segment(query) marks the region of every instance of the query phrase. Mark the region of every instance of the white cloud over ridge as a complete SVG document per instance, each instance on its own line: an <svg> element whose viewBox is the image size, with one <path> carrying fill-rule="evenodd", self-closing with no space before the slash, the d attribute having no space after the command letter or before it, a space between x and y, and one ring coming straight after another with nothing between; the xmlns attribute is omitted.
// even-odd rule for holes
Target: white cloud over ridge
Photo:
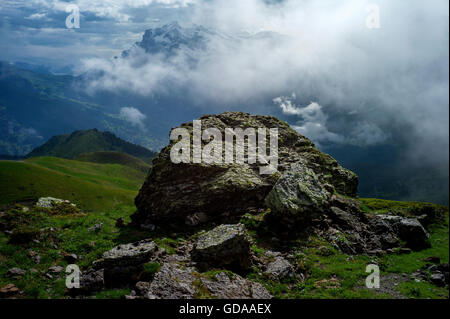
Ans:
<svg viewBox="0 0 450 319"><path fill-rule="evenodd" d="M140 112L137 108L131 107L122 107L120 110L120 114L121 118L135 126L139 126L142 130L143 129L145 128L144 123L145 118L146 120L146 115Z"/></svg>
<svg viewBox="0 0 450 319"><path fill-rule="evenodd" d="M296 106L293 101L296 97L294 93L291 97L277 97L272 101L281 108L283 114L294 115L302 119L295 124L294 123L293 128L319 145L323 143L329 143L344 144L360 146L370 146L384 143L390 137L385 133L375 124L366 121L362 122L353 123L353 128L346 136L330 131L327 127L328 117L324 111L322 106L315 102L312 102L305 107Z"/></svg>

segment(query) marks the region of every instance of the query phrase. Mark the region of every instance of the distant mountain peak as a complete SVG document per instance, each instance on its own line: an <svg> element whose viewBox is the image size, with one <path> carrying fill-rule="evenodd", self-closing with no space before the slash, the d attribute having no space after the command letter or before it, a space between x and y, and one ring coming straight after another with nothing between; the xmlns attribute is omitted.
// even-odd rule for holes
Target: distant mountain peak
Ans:
<svg viewBox="0 0 450 319"><path fill-rule="evenodd" d="M149 162L157 154L141 146L133 144L119 138L109 131L102 132L95 128L94 129L73 131L74 133L55 136L45 143L28 154L27 157L51 156L72 159L84 153L101 152L109 151L110 152L121 152L141 159L144 161Z"/></svg>

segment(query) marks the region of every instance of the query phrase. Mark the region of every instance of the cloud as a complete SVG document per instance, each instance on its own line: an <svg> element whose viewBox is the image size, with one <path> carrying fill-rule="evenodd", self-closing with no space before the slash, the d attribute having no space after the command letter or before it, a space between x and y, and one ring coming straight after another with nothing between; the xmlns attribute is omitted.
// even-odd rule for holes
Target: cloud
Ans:
<svg viewBox="0 0 450 319"><path fill-rule="evenodd" d="M290 122L321 140L364 145L387 143L401 145L405 158L412 161L448 166L449 150L448 48L449 42L448 1L432 0L425 3L421 0L410 0L406 6L402 1L376 0L380 7L381 29L367 29L366 24L368 0L322 1L300 0L270 1L255 0L137 1L94 1L81 0L73 2L79 5L83 17L91 16L114 20L114 24L97 20L92 24L82 22L82 33L68 32L58 38L40 34L36 41L63 42L65 46L51 50L31 44L35 33L28 31L31 37L24 40L23 33L8 30L0 34L4 41L1 52L23 54L20 49L11 50L10 42L24 41L28 53L50 56L56 51L63 61L67 53L72 61L80 57L95 58L84 61L84 71L99 69L105 73L104 77L92 83L92 89L106 89L112 92L129 91L152 100L152 96L178 96L190 106L208 113L226 111L231 107L249 112L284 116ZM157 15L153 6L164 7L185 24L196 23L216 30L218 35L209 40L205 49L195 52L195 63L191 59L193 52L185 47L169 58L158 55L149 55L138 49L134 50L132 58L111 60L117 53L132 46L137 36L129 40L124 30L128 30L135 35L144 31L149 25L148 19L161 18L163 24L169 13ZM314 117L309 121L303 119L310 114L296 109L292 101L283 100L284 109L273 103L273 98L286 96L292 92L298 93L297 105L309 105L310 101L316 101L325 120ZM38 12L64 11L67 2L46 0L29 1L36 12L28 12L26 16ZM151 114L153 105L149 102L147 108L141 108L142 114Z"/></svg>
<svg viewBox="0 0 450 319"><path fill-rule="evenodd" d="M120 114L121 118L135 126L139 126L142 130L143 129L145 128L144 123L145 118L146 120L146 116L137 109L133 107L122 107L120 110Z"/></svg>
<svg viewBox="0 0 450 319"><path fill-rule="evenodd" d="M196 2L195 0L75 0L70 2L59 0L33 0L29 2L34 6L41 6L56 11L62 11L64 12L69 4L77 5L79 8L81 13L93 13L98 17L114 19L119 22L127 22L131 20L133 16L128 12L133 9L139 9L151 6L152 5L159 5L171 8L176 8L185 7Z"/></svg>
<svg viewBox="0 0 450 319"><path fill-rule="evenodd" d="M38 20L47 19L47 14L45 13L36 13L32 14L29 16L25 18L27 19L34 20Z"/></svg>
<svg viewBox="0 0 450 319"><path fill-rule="evenodd" d="M323 107L316 102L312 102L305 107L297 107L292 100L297 98L293 93L291 97L277 97L272 101L279 106L284 114L297 116L301 118L301 124L297 121L293 128L305 136L309 137L312 141L319 145L323 143L329 143L344 144L360 146L370 146L380 144L384 142L388 139L388 135L381 130L377 125L367 122L358 122L353 124L353 128L347 136L331 132L327 127L328 115L323 111Z"/></svg>

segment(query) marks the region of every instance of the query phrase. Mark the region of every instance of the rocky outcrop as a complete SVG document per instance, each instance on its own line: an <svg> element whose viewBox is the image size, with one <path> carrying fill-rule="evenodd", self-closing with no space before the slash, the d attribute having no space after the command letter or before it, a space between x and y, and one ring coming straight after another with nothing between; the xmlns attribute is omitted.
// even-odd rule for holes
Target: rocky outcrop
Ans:
<svg viewBox="0 0 450 319"><path fill-rule="evenodd" d="M278 204L277 196L283 193L304 195L303 199L309 206L311 212L314 207L321 208L325 205L326 200L333 191L348 196L355 196L358 182L356 174L342 167L331 157L319 151L310 140L295 131L286 123L270 116L255 116L238 112L229 112L217 115L207 115L200 118L203 130L210 128L218 129L222 135L222 149L225 150L225 128L236 128L266 128L278 128L278 173L267 175L260 175L260 163L226 164L224 162L208 164L183 163L175 164L170 160L170 153L176 142L172 141L154 160L152 169L135 201L138 211L131 219L137 224L164 224L187 225L221 219L224 215L229 223L230 216L241 216L249 209L266 208L265 199L272 190L280 177L286 172L268 203L281 213L283 206L291 204L285 202ZM306 173L303 184L306 188L298 188L294 185L290 185L294 176L300 176ZM298 208L293 207L290 211L300 211L298 216L307 216L297 200L291 199ZM193 136L193 123L187 123L180 126L187 129ZM202 218L191 218L193 214L201 214ZM193 148L191 144L191 159ZM207 143L203 141L202 146Z"/></svg>
<svg viewBox="0 0 450 319"><path fill-rule="evenodd" d="M150 284L139 283L141 293L144 292L144 297L150 299L192 299L198 297L204 297L224 299L269 299L273 296L260 284L247 280L236 274L231 276L223 272L219 272L212 278L205 277L196 272L194 268L180 268L175 264L169 263L165 263Z"/></svg>
<svg viewBox="0 0 450 319"><path fill-rule="evenodd" d="M202 269L206 269L216 267L230 267L236 269L246 269L251 265L250 256L250 243L249 238L245 230L245 226L241 224L237 224L235 225L221 225L204 234L200 235L191 254L193 260L197 262L198 266Z"/></svg>
<svg viewBox="0 0 450 319"><path fill-rule="evenodd" d="M428 233L416 218L410 218L399 216L362 212L356 200L333 195L330 203L331 207L327 211L327 213L317 220L315 225L316 231L319 235L325 238L337 248L346 253L351 254L359 254L363 253L367 254L380 255L392 252L403 247L418 250L428 247ZM403 241L405 246L401 246Z"/></svg>
<svg viewBox="0 0 450 319"><path fill-rule="evenodd" d="M379 215L377 217L388 222L392 226L394 231L398 234L399 238L406 242L407 247L418 250L430 247L429 246L428 239L429 235L420 222L415 218L404 218L399 216Z"/></svg>

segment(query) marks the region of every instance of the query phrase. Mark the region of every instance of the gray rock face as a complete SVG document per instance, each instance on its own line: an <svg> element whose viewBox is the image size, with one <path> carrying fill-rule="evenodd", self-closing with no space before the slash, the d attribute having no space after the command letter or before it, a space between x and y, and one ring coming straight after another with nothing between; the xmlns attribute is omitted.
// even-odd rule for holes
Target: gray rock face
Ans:
<svg viewBox="0 0 450 319"><path fill-rule="evenodd" d="M208 279L202 278L201 281L203 285L208 291L209 294L213 297L221 299L271 299L272 297L268 291L259 283L252 282L241 277L239 275L233 274L232 278L223 272L216 274L213 279Z"/></svg>
<svg viewBox="0 0 450 319"><path fill-rule="evenodd" d="M271 192L267 196L265 201L267 205L275 215L281 218L283 222L290 223L309 221L325 211L329 205L331 194L322 183L319 178L312 169L308 168L303 164L296 163L291 166L291 169L284 173L275 185Z"/></svg>
<svg viewBox="0 0 450 319"><path fill-rule="evenodd" d="M148 292L145 298L152 299L193 299L197 291L193 284L195 278L192 274L195 270L192 268L180 269L173 264L164 263L161 268L154 278L148 289Z"/></svg>
<svg viewBox="0 0 450 319"><path fill-rule="evenodd" d="M277 279L280 280L288 278L292 278L295 274L293 266L285 259L282 257L276 257L275 260L269 263L265 272L273 279Z"/></svg>
<svg viewBox="0 0 450 319"><path fill-rule="evenodd" d="M239 112L229 112L217 115L206 115L200 118L203 130L210 128L217 128L222 133L222 149L225 150L225 128L256 128L278 128L278 173L271 175L260 175L261 163L227 164L223 163L202 164L186 163L174 164L170 159L171 150L177 142L173 141L153 160L153 167L135 201L138 212L131 217L136 225L152 223L159 224L168 223L182 225L186 223L194 225L198 222L197 218L185 218L200 213L207 216L204 220L212 221L220 219L222 215L241 216L248 209L266 209L265 199L277 181L280 175L291 169L291 163L298 163L301 168L300 174L308 173L303 178L303 188L289 191L289 194L301 194L299 202L291 197L292 205L288 205L290 211L303 213L303 203L306 203L305 214L315 207L321 208L324 201L328 196L322 188L327 184L338 193L349 196L356 196L358 178L354 173L341 167L334 159L318 150L311 141L294 130L286 123L270 116L254 116ZM189 131L192 136L193 123L186 123L181 126ZM208 142L202 142L203 147ZM193 147L191 138L191 152Z"/></svg>
<svg viewBox="0 0 450 319"><path fill-rule="evenodd" d="M8 270L7 275L9 277L23 277L21 276L25 275L26 271L22 269L15 267Z"/></svg>
<svg viewBox="0 0 450 319"><path fill-rule="evenodd" d="M273 296L261 285L245 279L234 273L232 279L226 274L222 272L215 275L214 279L204 278L192 268L180 268L175 264L165 262L149 286L142 284L139 285L143 287L142 291L148 291L144 298L153 299L191 299L201 295L213 298L230 299L269 299Z"/></svg>
<svg viewBox="0 0 450 319"><path fill-rule="evenodd" d="M117 246L103 254L102 258L94 263L95 269L104 268L123 267L139 265L148 261L158 249L156 244L152 241L145 240L135 243L121 245Z"/></svg>
<svg viewBox="0 0 450 319"><path fill-rule="evenodd" d="M250 258L250 241L245 229L245 225L240 224L234 225L221 225L204 234L199 237L192 253L192 259L197 262L199 267L205 269L211 267L237 267L245 269L249 267L251 263Z"/></svg>

